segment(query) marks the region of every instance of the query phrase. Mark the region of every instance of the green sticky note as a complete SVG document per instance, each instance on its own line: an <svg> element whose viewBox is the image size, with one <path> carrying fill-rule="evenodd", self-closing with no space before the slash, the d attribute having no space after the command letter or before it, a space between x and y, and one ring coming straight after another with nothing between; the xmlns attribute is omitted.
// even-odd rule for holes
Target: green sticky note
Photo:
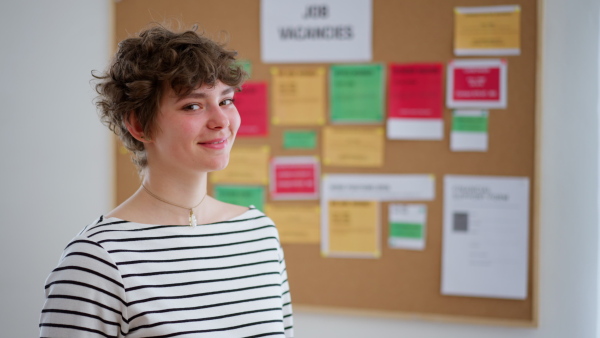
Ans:
<svg viewBox="0 0 600 338"><path fill-rule="evenodd" d="M226 185L218 185L214 187L215 193L215 198L220 201L247 207L253 205L258 209L264 211L265 189L261 186L248 186Z"/></svg>
<svg viewBox="0 0 600 338"><path fill-rule="evenodd" d="M476 111L469 113L465 112L461 113L456 110L453 115L452 126L452 131L459 132L488 132L488 111Z"/></svg>
<svg viewBox="0 0 600 338"><path fill-rule="evenodd" d="M283 145L284 149L316 149L316 131L312 130L296 130L294 131L284 131L283 138Z"/></svg>
<svg viewBox="0 0 600 338"><path fill-rule="evenodd" d="M332 122L359 123L361 122L372 123L382 122L384 114L384 67L380 64L368 64L366 65L333 65L330 69L330 96L331 118Z"/></svg>
<svg viewBox="0 0 600 338"><path fill-rule="evenodd" d="M398 238L402 238L419 239L423 238L423 224L409 223L399 223L391 222L390 225L390 237Z"/></svg>
<svg viewBox="0 0 600 338"><path fill-rule="evenodd" d="M241 66L244 71L248 74L248 77L251 77L252 71L252 65L250 61L248 60L237 60L236 63L237 65Z"/></svg>

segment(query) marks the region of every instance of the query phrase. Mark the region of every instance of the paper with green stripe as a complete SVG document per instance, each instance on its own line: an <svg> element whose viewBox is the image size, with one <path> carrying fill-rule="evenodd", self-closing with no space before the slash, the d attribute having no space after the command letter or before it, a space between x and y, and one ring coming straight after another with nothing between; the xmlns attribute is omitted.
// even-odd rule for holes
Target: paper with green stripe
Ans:
<svg viewBox="0 0 600 338"><path fill-rule="evenodd" d="M450 138L451 151L476 151L478 152L487 151L488 147L488 127L489 123L488 112L487 110L455 110L452 115L452 128Z"/></svg>
<svg viewBox="0 0 600 338"><path fill-rule="evenodd" d="M389 204L389 238L388 243L391 248L399 249L420 250L424 250L425 248L427 210L427 206L423 204Z"/></svg>

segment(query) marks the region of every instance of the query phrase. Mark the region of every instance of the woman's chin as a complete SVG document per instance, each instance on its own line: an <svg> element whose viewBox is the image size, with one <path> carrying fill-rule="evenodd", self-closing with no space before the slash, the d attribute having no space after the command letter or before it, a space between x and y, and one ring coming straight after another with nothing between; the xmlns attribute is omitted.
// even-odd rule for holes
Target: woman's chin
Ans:
<svg viewBox="0 0 600 338"><path fill-rule="evenodd" d="M215 171L219 171L225 169L228 165L229 161L228 159L225 161L220 161L212 163L208 166L207 171L210 172Z"/></svg>

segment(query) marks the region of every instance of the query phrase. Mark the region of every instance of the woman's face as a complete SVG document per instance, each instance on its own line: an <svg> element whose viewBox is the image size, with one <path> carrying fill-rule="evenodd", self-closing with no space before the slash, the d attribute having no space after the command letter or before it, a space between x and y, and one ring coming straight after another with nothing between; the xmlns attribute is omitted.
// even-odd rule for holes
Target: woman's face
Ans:
<svg viewBox="0 0 600 338"><path fill-rule="evenodd" d="M175 94L171 88L165 91L161 99L159 111L156 122L156 131L150 142L146 143L146 149L148 156L148 167L172 171L197 171L207 172L224 169L228 164L230 151L241 122L240 117L233 100L235 89L218 81L212 88L204 84L187 95L180 97Z"/></svg>

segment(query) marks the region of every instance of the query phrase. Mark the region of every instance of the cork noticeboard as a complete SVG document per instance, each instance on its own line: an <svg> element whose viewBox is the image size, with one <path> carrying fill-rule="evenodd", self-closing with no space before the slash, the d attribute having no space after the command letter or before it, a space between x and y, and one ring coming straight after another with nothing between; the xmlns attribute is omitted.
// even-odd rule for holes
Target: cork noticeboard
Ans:
<svg viewBox="0 0 600 338"><path fill-rule="evenodd" d="M467 153L451 152L449 147L450 109L444 110L445 128L443 141L386 141L384 166L377 168L321 167L321 173L421 173L434 174L436 178L436 199L426 203L428 211L426 249L422 251L394 250L383 246L380 259L322 258L318 244L284 244L294 307L319 310L505 325L537 326L537 243L539 235L537 228L537 188L536 165L537 115L536 110L538 51L538 1L456 0L389 1L373 0L373 63L447 62L458 58L453 53L453 30L454 6L521 5L521 55L504 57L508 63L508 104L506 109L490 111L489 150L483 153ZM522 300L445 296L440 294L443 194L443 177L448 174L516 176L527 177L531 180L530 206L528 297ZM147 26L151 22L161 22L174 19L183 22L183 29L197 23L209 36L219 39L219 34L227 31L229 48L237 50L241 58L252 62L252 80L271 82L270 67L287 65L262 64L260 53L260 0L169 0L124 0L115 3L115 40L119 41ZM122 202L139 187L139 179L126 151L116 143L116 203ZM319 135L316 150L284 150L282 144L284 126L270 125L268 137L237 138L236 145L270 145L272 156L321 155ZM295 204L318 205L318 201L299 201ZM381 234L387 239L388 229L383 225ZM382 224L387 224L387 213L382 213ZM320 135L321 127L311 127L315 131ZM387 210L387 203L382 203L382 210ZM332 64L316 64L328 68Z"/></svg>

